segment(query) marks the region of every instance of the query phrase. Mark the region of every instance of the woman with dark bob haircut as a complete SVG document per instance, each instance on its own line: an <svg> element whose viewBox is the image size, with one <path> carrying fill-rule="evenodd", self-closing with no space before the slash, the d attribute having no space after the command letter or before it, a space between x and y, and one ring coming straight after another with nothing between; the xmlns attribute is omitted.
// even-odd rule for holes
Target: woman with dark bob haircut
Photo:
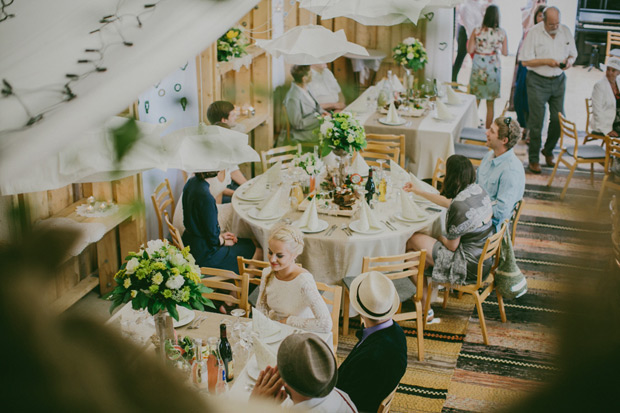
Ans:
<svg viewBox="0 0 620 413"><path fill-rule="evenodd" d="M492 209L490 197L481 186L475 183L476 175L474 168L469 159L461 155L452 155L447 159L445 180L441 194L432 194L420 189L410 182L404 186L404 190L423 197L440 206L448 208L445 220L445 235L441 235L436 239L428 235L416 233L407 241L407 251L418 251L424 249L433 254L427 254L426 261L432 268L432 277L434 281L461 284L475 283L477 276L477 267L486 239L495 232L492 223ZM484 266L484 270L487 275L493 260L488 259Z"/></svg>

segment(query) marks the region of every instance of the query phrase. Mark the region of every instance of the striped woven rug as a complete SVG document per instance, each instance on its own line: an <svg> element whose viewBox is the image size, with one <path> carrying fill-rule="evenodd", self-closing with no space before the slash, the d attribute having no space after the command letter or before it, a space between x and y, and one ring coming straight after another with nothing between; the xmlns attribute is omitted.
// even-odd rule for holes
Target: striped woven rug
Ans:
<svg viewBox="0 0 620 413"><path fill-rule="evenodd" d="M391 408L392 412L438 412L493 411L505 408L533 393L543 383L550 381L558 370L556 343L559 337L555 329L563 312L571 287L575 285L575 279L585 271L593 277L606 271L608 263L606 257L593 261L591 252L593 248L602 256L610 253L608 240L610 232L609 215L606 201L598 214L594 210L601 177L598 173L593 187L589 183L589 173L578 171L571 181L566 199L561 203L559 196L567 175L565 171L559 171L551 188L546 185L551 170L545 168L542 175L528 174L524 208L517 231L515 253L518 264L528 281L528 293L518 299L505 301L508 323L501 323L495 293L491 295L483 305L491 345L483 345L478 319L471 296L464 296L461 300L452 295L445 310L439 302L432 305L439 323L429 325L425 333L425 360L420 363L417 358L415 322L401 323L407 335L408 351L408 368L399 386ZM340 363L358 340L353 336L341 336L337 355Z"/></svg>

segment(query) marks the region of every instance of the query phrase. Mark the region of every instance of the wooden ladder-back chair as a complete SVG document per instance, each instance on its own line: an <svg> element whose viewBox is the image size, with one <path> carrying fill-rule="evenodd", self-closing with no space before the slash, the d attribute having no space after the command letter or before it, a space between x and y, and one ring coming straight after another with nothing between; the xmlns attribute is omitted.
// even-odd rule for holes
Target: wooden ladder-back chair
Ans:
<svg viewBox="0 0 620 413"><path fill-rule="evenodd" d="M446 165L445 161L441 158L438 158L436 164L432 177L432 183L431 181L432 186L439 190L440 189L438 186L440 182L443 186L443 184L445 177L446 169Z"/></svg>
<svg viewBox="0 0 620 413"><path fill-rule="evenodd" d="M433 288L437 285L444 285L444 293L443 308L446 308L448 298L450 289L456 290L459 294L470 294L474 297L480 323L484 344L489 345L489 340L482 305L484 301L495 288L494 277L495 272L499 264L501 242L507 227L506 221L502 226L500 231L488 238L485 243L482 254L478 262L477 277L476 283L463 285L459 285L447 283L439 283L431 281L427 297L432 297ZM506 315L502 296L496 290L500 313L501 321L506 323ZM483 281L483 272L484 262L493 256L493 263L489 271L487 279ZM431 299L426 299L425 315L430 308ZM480 292L481 288L484 291Z"/></svg>
<svg viewBox="0 0 620 413"><path fill-rule="evenodd" d="M578 139L578 135L575 123L568 120L559 112L560 127L561 131L560 140L560 144L561 150L552 173L546 186L551 186L560 162L571 168L563 190L559 199L564 199L571 179L576 169L579 164L590 164L591 168L590 178L592 186L594 183L593 175L594 171L594 163L605 163L605 150L599 146L590 145L579 147ZM562 156L566 153L573 159L573 164ZM573 141L573 145L564 145L571 140Z"/></svg>
<svg viewBox="0 0 620 413"><path fill-rule="evenodd" d="M250 305L255 307L257 305L259 290L262 274L263 269L268 267L271 265L268 262L264 261L247 259L239 255L237 258L239 270L239 274L247 274L249 283L258 286L250 295L248 299Z"/></svg>
<svg viewBox="0 0 620 413"><path fill-rule="evenodd" d="M399 158L398 164L403 168L405 167L405 159L406 155L405 148L406 143L404 134L399 135L381 134L366 134L367 144L375 144L384 145L387 147L397 147L400 153Z"/></svg>
<svg viewBox="0 0 620 413"><path fill-rule="evenodd" d="M399 164L400 151L398 147L393 147L385 146L382 144L378 144L368 143L366 147L363 150L359 151L357 155L361 155L365 161L369 166L380 166L379 160L385 160L389 165L389 161L393 161Z"/></svg>
<svg viewBox="0 0 620 413"><path fill-rule="evenodd" d="M293 160L297 154L301 152L301 148L300 145L289 145L285 146L277 147L264 151L261 151L261 158L263 170L264 173L271 166L279 161L282 161L283 166Z"/></svg>
<svg viewBox="0 0 620 413"><path fill-rule="evenodd" d="M417 327L418 359L422 361L424 356L423 335L423 323L426 317L422 316L422 306L424 275L423 277L426 255L426 251L422 250L393 256L372 257L363 257L362 273L373 271L381 272L391 279L399 295L401 304L411 298L417 311L415 312L401 313L400 311L392 317L394 321L399 321L416 319ZM350 302L349 289L354 277L346 277L343 281L344 287L343 322L343 334L348 336L349 318L349 306Z"/></svg>
<svg viewBox="0 0 620 413"><path fill-rule="evenodd" d="M172 192L169 180L167 178L157 186L151 196L158 222L159 239L164 239L164 234L163 227L164 223L163 218L163 212L170 207L170 216L174 216L175 206L175 202L173 192Z"/></svg>
<svg viewBox="0 0 620 413"><path fill-rule="evenodd" d="M397 387L383 400L379 406L378 411L377 413L389 413L390 407L391 404L393 400L398 387L398 384Z"/></svg>
<svg viewBox="0 0 620 413"><path fill-rule="evenodd" d="M578 131L579 138L583 137L583 144L586 144L588 141L601 140L601 147L605 143L604 136L605 135L593 134L590 128L590 124L592 116L593 111L592 106L592 98L585 98L586 114L587 114L585 131Z"/></svg>
<svg viewBox="0 0 620 413"><path fill-rule="evenodd" d="M164 211L164 219L169 231L172 240L172 244L180 250L184 249L184 243L183 245L182 237L179 231L170 221L170 219L167 211Z"/></svg>
<svg viewBox="0 0 620 413"><path fill-rule="evenodd" d="M339 321L341 306L342 290L342 286L331 286L321 282L316 282L317 288L321 294L323 299L327 305L332 307L331 315L332 323L333 347L334 354L336 353L338 345L339 331ZM325 293L329 293L332 297L327 297Z"/></svg>
<svg viewBox="0 0 620 413"><path fill-rule="evenodd" d="M602 199L606 188L612 188L616 190L620 190L620 184L610 180L614 174L611 169L613 163L620 164L620 138L615 138L607 136L605 138L606 142L605 159L604 167L605 171L605 175L603 178L597 200L597 211L599 210Z"/></svg>
<svg viewBox="0 0 620 413"><path fill-rule="evenodd" d="M607 34L606 56L606 60L605 63L607 63L607 59L611 56L610 53L612 49L612 46L616 46L620 47L620 33L611 31L608 31Z"/></svg>
<svg viewBox="0 0 620 413"><path fill-rule="evenodd" d="M201 267L201 274L207 278L201 279L201 283L207 287L212 289L213 293L206 293L202 296L212 300L223 301L229 304L237 305L235 306L246 311L246 318L249 312L248 295L249 287L248 274L238 275L231 271L207 267Z"/></svg>
<svg viewBox="0 0 620 413"><path fill-rule="evenodd" d="M511 216L509 221L510 223L511 241L514 248L516 236L516 231L517 227L523 207L524 201L525 200L521 199L515 205L512 211Z"/></svg>

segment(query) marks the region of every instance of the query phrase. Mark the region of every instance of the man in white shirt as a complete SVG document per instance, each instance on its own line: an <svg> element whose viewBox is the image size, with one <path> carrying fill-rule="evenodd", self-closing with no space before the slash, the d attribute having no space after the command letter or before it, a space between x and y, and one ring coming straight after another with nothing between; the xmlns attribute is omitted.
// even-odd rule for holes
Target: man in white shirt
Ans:
<svg viewBox="0 0 620 413"><path fill-rule="evenodd" d="M618 107L620 99L620 86L618 82L618 77L620 74L620 57L613 56L608 59L605 76L598 81L594 86L592 93L592 109L591 130L596 133L613 137L618 137L620 132L620 110Z"/></svg>
<svg viewBox="0 0 620 413"><path fill-rule="evenodd" d="M332 72L328 69L326 63L316 64L311 65L311 79L307 87L310 92L324 110L341 110L345 107L344 98L341 92L341 88L338 83Z"/></svg>
<svg viewBox="0 0 620 413"><path fill-rule="evenodd" d="M563 112L564 98L566 86L566 77L563 71L571 67L577 56L577 52L573 36L567 26L560 24L560 11L555 7L547 7L543 13L543 21L531 28L524 40L519 58L528 71L526 82L527 87L529 111L528 125L530 129L529 160L529 170L538 175L541 171L539 160L539 151L544 154L547 166L554 166L553 152L560 135L560 129L558 113ZM542 131L546 104L549 104L550 120L546 141L544 147L541 151Z"/></svg>
<svg viewBox="0 0 620 413"><path fill-rule="evenodd" d="M277 367L269 366L260 373L255 386L250 397L262 397L271 398L277 401L284 401L284 406L291 406L308 411L322 413L356 413L357 409L347 394L335 387L338 375L338 369L335 357L329 346L317 335L310 333L290 335L282 341L278 350L277 359Z"/></svg>
<svg viewBox="0 0 620 413"><path fill-rule="evenodd" d="M465 0L464 3L457 5L456 13L457 27L457 55L454 62L452 74L452 81L456 82L461 67L467 52L467 42L473 31L477 27L481 25L486 8L493 0Z"/></svg>

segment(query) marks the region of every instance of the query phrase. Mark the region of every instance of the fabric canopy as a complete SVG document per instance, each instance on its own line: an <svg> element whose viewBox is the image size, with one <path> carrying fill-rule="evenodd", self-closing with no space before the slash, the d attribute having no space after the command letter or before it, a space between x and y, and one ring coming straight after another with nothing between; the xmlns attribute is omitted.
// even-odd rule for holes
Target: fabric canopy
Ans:
<svg viewBox="0 0 620 413"><path fill-rule="evenodd" d="M348 41L343 30L340 30L335 33L322 26L315 25L297 26L273 40L257 40L256 44L263 48L275 57L283 56L285 61L290 64L305 65L324 63L328 63L347 53L351 53L368 57L368 53L364 47Z"/></svg>
<svg viewBox="0 0 620 413"><path fill-rule="evenodd" d="M5 182L32 173L33 166L42 165L44 160L57 156L62 148L87 138L85 132L98 127L109 117L120 112L137 98L139 94L207 47L251 9L260 0L182 0L153 2L154 7L145 7L145 2L133 0L102 0L92 1L70 0L32 0L12 3L6 10L16 16L0 23L0 78L6 80L15 94L0 97L0 175ZM71 93L78 97L60 104L69 94L64 86L70 78L67 74L82 74L94 68L94 63L77 61L99 59L99 52L86 52L86 48L104 50L102 60L96 63L107 70L91 74L71 83ZM23 128L30 118L50 107L41 120L29 127ZM106 16L123 16L113 23L105 24ZM8 91L7 84L2 84L3 92Z"/></svg>

